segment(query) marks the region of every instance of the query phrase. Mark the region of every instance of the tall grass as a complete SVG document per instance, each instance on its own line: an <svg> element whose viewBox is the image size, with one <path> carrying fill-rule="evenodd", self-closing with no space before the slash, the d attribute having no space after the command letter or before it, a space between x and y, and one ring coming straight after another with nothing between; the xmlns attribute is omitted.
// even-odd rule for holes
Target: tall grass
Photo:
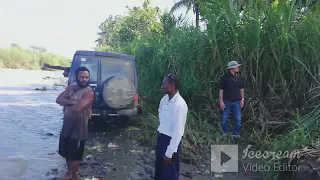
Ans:
<svg viewBox="0 0 320 180"><path fill-rule="evenodd" d="M227 1L210 1L206 6L205 17L209 23L206 32L201 32L194 28L185 25L172 29L170 35L161 33L150 33L136 40L122 50L135 56L139 68L140 88L141 93L157 102L161 95L158 91L163 76L170 72L174 72L180 79L182 85L181 91L188 104L194 111L203 115L212 122L217 122L220 116L217 106L218 92L218 79L226 70L226 65L228 61L236 59L242 64L240 75L246 81L245 95L245 107L243 111L243 132L249 134L253 132L268 133L278 133L283 131L293 118L292 109L298 108L302 114L310 111L319 102L320 68L320 22L314 12L299 12L293 4L283 3L273 6L253 5L249 7L240 15L232 10L232 5Z"/></svg>
<svg viewBox="0 0 320 180"><path fill-rule="evenodd" d="M225 72L228 61L236 59L242 64L240 75L246 82L245 93L245 106L242 112L242 135L248 140L269 150L277 151L290 150L294 148L301 148L310 141L316 134L309 128L315 125L317 130L320 110L318 106L320 99L320 28L319 11L302 10L293 2L279 1L268 6L264 1L250 1L242 13L238 12L230 1L217 0L219 1L207 1L200 6L203 18L207 21L207 30L201 31L187 25L183 25L170 29L169 34L166 28L158 33L153 32L145 35L122 48L122 52L134 55L137 61L141 94L145 96L152 113L156 114L155 110L162 95L158 90L163 77L170 72L174 73L181 79L181 94L186 100L191 110L186 132L183 141L184 147L192 153L197 149L199 154L203 146L209 147L210 144L220 142L220 130L219 126L220 114L217 104L218 96L218 84L219 76ZM153 116L152 120L141 120L142 125L141 138L154 138L154 134L157 124L157 117ZM296 116L296 108L303 117ZM294 122L298 122L302 126L297 126Z"/></svg>
<svg viewBox="0 0 320 180"><path fill-rule="evenodd" d="M27 49L25 49L18 47L13 47L11 48L0 49L0 68L24 69L38 69L45 63L47 63L53 65L69 66L71 61L65 58L51 53L43 52L39 52Z"/></svg>

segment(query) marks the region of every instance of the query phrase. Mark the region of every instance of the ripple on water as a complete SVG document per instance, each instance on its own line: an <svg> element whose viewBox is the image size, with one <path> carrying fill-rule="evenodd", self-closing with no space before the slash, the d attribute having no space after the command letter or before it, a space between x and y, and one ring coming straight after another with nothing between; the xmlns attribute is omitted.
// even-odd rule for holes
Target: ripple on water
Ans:
<svg viewBox="0 0 320 180"><path fill-rule="evenodd" d="M1 134L0 139L1 144L0 153L0 179L13 179L4 177L9 175L9 177L20 176L19 180L24 179L28 180L33 179L41 180L44 174L52 169L60 166L64 161L57 155L58 141L57 136L61 128L62 108L55 103L56 96L63 90L63 86L57 90L41 91L35 91L35 87L52 87L54 81L43 83L43 77L53 73L34 71L16 70L0 70L0 77L6 77L6 79L0 78L0 130ZM12 78L13 74L17 74L24 79ZM54 135L48 135L49 132Z"/></svg>

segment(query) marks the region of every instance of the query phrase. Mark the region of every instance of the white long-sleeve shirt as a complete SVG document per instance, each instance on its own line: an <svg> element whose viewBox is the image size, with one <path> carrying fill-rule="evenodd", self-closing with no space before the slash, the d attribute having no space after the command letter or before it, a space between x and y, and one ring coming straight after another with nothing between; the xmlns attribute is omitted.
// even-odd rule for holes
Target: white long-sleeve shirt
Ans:
<svg viewBox="0 0 320 180"><path fill-rule="evenodd" d="M181 140L184 133L187 116L188 111L188 107L185 101L178 92L173 96L173 97L170 101L168 95L166 95L161 99L158 111L159 111L159 118L160 124L158 128L158 132L166 135L171 137L170 143L167 147L166 153L165 154L168 158L172 158L172 154L176 152L177 152L178 146Z"/></svg>

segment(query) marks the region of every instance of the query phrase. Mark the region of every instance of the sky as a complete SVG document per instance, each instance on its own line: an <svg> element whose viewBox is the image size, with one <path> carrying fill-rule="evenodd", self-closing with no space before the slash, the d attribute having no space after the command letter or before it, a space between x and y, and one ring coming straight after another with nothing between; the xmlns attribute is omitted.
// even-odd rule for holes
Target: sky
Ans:
<svg viewBox="0 0 320 180"><path fill-rule="evenodd" d="M58 0L0 0L0 48L9 47L11 43L16 43L25 48L29 48L30 45L40 46L45 48L50 52L61 55L68 58L72 58L73 54L76 50L93 50L95 45L94 41L97 39L98 25L102 22L110 15L121 15L127 12L126 5L131 6L141 6L144 0ZM157 6L162 10L171 8L176 0L150 0L152 6ZM176 12L180 14L185 12L185 9Z"/></svg>

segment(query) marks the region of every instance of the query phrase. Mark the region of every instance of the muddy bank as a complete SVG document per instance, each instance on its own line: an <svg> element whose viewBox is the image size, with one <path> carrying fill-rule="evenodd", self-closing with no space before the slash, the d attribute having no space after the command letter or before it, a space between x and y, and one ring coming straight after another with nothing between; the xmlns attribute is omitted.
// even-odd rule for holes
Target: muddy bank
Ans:
<svg viewBox="0 0 320 180"><path fill-rule="evenodd" d="M86 144L84 159L79 170L79 179L97 179L136 180L148 180L154 179L154 168L155 152L153 147L142 146L136 141L126 135L125 128L119 128L112 123L98 122L97 120L90 123L90 137ZM189 179L198 180L225 179L241 179L245 180L245 177L241 178L240 175L235 176L235 174L221 178L216 177L215 175L210 173L210 166L204 165L197 166L181 162L180 164L181 172L180 179L185 180ZM50 179L57 179L62 176L66 170L65 164L64 165L45 174Z"/></svg>

